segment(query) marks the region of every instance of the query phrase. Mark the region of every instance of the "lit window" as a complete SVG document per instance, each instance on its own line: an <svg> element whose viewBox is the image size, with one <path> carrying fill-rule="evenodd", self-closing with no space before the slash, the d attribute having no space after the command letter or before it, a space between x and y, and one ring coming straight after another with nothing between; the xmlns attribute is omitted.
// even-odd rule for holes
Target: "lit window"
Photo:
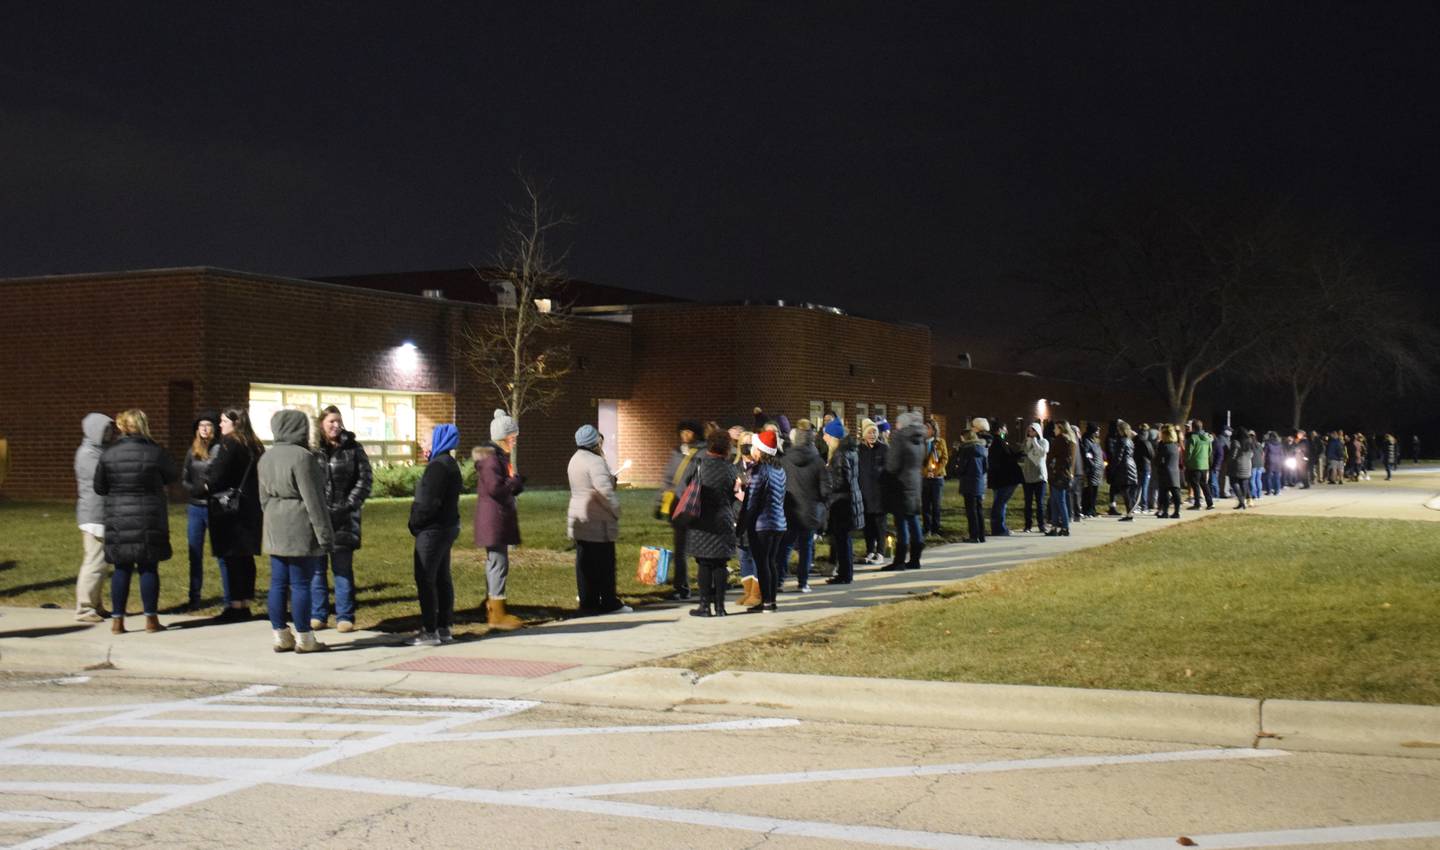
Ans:
<svg viewBox="0 0 1440 850"><path fill-rule="evenodd" d="M268 444L274 440L269 421L275 412L284 409L301 410L318 423L319 411L331 405L339 409L346 429L352 431L373 458L405 462L414 461L417 424L415 395L372 390L264 385L252 385L250 392L250 412L257 435Z"/></svg>

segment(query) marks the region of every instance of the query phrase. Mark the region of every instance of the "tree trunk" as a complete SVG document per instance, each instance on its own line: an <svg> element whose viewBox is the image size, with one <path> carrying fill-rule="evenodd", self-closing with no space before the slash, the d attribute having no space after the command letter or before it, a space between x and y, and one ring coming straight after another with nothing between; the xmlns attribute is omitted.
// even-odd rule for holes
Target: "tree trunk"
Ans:
<svg viewBox="0 0 1440 850"><path fill-rule="evenodd" d="M1301 388L1298 381L1291 381L1293 409L1292 407L1292 431L1298 431L1301 427L1304 406L1308 395L1308 391Z"/></svg>

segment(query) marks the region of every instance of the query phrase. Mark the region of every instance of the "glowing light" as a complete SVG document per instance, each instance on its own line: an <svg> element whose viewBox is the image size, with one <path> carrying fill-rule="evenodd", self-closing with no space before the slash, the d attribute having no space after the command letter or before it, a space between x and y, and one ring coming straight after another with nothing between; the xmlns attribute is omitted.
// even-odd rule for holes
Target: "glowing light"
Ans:
<svg viewBox="0 0 1440 850"><path fill-rule="evenodd" d="M1292 457L1291 458L1287 458L1284 462L1285 467L1288 469L1295 469L1297 465L1296 459Z"/></svg>
<svg viewBox="0 0 1440 850"><path fill-rule="evenodd" d="M419 370L419 355L417 346L413 342L405 341L394 349L392 353L392 359L395 367L401 374L412 375Z"/></svg>
<svg viewBox="0 0 1440 850"><path fill-rule="evenodd" d="M1044 421L1049 418L1047 400L1042 398L1037 401L1034 413L1034 419L1038 421Z"/></svg>

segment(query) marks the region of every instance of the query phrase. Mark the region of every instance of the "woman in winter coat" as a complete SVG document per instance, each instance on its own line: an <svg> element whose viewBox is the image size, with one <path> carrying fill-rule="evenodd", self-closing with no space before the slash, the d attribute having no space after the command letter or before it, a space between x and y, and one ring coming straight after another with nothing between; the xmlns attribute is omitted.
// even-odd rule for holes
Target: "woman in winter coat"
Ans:
<svg viewBox="0 0 1440 850"><path fill-rule="evenodd" d="M419 633L409 641L410 645L433 646L453 642L452 629L454 594L451 570L451 550L460 530L458 502L463 483L458 463L451 453L460 441L458 431L453 424L442 424L434 427L426 469L417 485L407 526L415 539L413 555L414 574L421 611L422 627Z"/></svg>
<svg viewBox="0 0 1440 850"><path fill-rule="evenodd" d="M1098 424L1089 422L1079 446L1083 462L1083 475L1081 505L1081 515L1087 518L1098 517L1097 506L1098 489L1105 478L1106 467L1105 455L1099 435L1100 431Z"/></svg>
<svg viewBox="0 0 1440 850"><path fill-rule="evenodd" d="M212 411L202 411L196 418L192 426L194 437L182 467L181 482L188 498L187 511L187 538L189 562L189 586L188 607L192 612L200 607L203 587L204 548L209 522L207 471L215 452L219 415ZM229 582L224 559L218 558L224 608L230 607Z"/></svg>
<svg viewBox="0 0 1440 850"><path fill-rule="evenodd" d="M777 589L782 583L792 549L798 554L796 571L797 589L799 593L810 593L809 576L814 561L816 533L827 527L826 505L829 492L824 462L814 444L814 432L808 428L798 428L791 431L792 443L779 458L786 475L786 533L782 541L779 559L780 572L777 578Z"/></svg>
<svg viewBox="0 0 1440 850"><path fill-rule="evenodd" d="M1142 424L1133 437L1133 454L1138 485L1137 504L1142 511L1152 511L1155 501L1154 490L1152 486L1156 436L1151 433L1149 424Z"/></svg>
<svg viewBox="0 0 1440 850"><path fill-rule="evenodd" d="M1182 476L1181 471L1181 454L1177 429L1174 425L1166 424L1160 428L1160 439L1156 446L1154 469L1155 483L1158 495L1158 505L1157 518L1179 518L1180 514Z"/></svg>
<svg viewBox="0 0 1440 850"><path fill-rule="evenodd" d="M822 435L828 449L826 472L828 480L828 532L833 560L836 564L835 575L827 580L827 584L850 584L853 579L854 561L851 534L854 529L863 525L865 514L864 498L860 481L858 450L854 438L846 434L843 424L836 418L825 426Z"/></svg>
<svg viewBox="0 0 1440 850"><path fill-rule="evenodd" d="M309 625L310 593L315 573L323 566L325 555L333 548L333 531L324 495L323 473L319 462L309 449L310 418L299 410L279 410L272 416L271 425L275 445L261 456L255 468L263 517L264 550L270 555L270 581L267 608L273 632L273 651L306 653L327 649L317 642ZM293 634L287 627L287 609L293 624Z"/></svg>
<svg viewBox="0 0 1440 850"><path fill-rule="evenodd" d="M1262 462L1263 468L1262 491L1263 495L1278 495L1282 492L1286 470L1286 459L1294 455L1282 442L1277 432L1272 430L1266 433L1262 451Z"/></svg>
<svg viewBox="0 0 1440 850"><path fill-rule="evenodd" d="M863 564L878 564L883 560L886 527L882 485L882 479L887 457L888 446L879 439L879 426L867 419L862 425L861 441L857 449L859 478L865 513L864 528L866 548Z"/></svg>
<svg viewBox="0 0 1440 850"><path fill-rule="evenodd" d="M516 498L524 489L524 477L517 474L510 459L518 440L519 424L503 410L496 408L490 427L491 442L474 449L478 496L475 509L474 527L475 545L486 550L487 603L487 623L492 629L513 630L522 627L519 618L508 613L506 606L506 593L509 569L509 547L521 543Z"/></svg>
<svg viewBox="0 0 1440 850"><path fill-rule="evenodd" d="M105 414L91 412L82 419L82 441L74 456L74 470L77 490L76 521L82 536L83 558L77 575L75 620L86 623L100 623L109 617L103 601L103 587L106 577L106 562L104 544L104 498L95 492L94 479L100 458L114 436L114 421Z"/></svg>
<svg viewBox="0 0 1440 850"><path fill-rule="evenodd" d="M924 462L926 433L920 413L910 411L897 416L897 431L893 434L887 454L884 481L888 486L886 494L886 507L896 523L896 548L893 562L883 567L881 571L895 571L919 568L921 556L925 547L919 514L921 509L922 467Z"/></svg>
<svg viewBox="0 0 1440 850"><path fill-rule="evenodd" d="M111 580L112 633L123 633L132 572L140 575L140 590L147 632L162 631L158 616L159 582L158 563L169 559L172 554L169 535L167 486L176 481L177 473L169 454L150 438L147 417L141 410L130 409L117 414L114 425L120 437L102 453L94 472L93 491L104 498L104 558L115 567Z"/></svg>
<svg viewBox="0 0 1440 850"><path fill-rule="evenodd" d="M1070 516L1070 494L1078 449L1068 422L1061 420L1053 422L1053 433L1047 458L1048 470L1048 480L1051 486L1051 528L1046 532L1047 536L1069 536Z"/></svg>
<svg viewBox="0 0 1440 850"><path fill-rule="evenodd" d="M989 467L989 450L980 434L988 429L988 422L982 419L974 419L970 428L962 433L960 445L959 470L959 491L964 501L969 535L964 542L971 543L982 543L986 540L983 501Z"/></svg>
<svg viewBox="0 0 1440 850"><path fill-rule="evenodd" d="M706 449L697 466L693 480L700 487L700 516L686 525L687 551L696 558L699 604L689 614L700 617L726 616L725 598L728 576L727 562L736 554L735 518L739 479L730 457L731 439L729 431L716 427L707 430Z"/></svg>
<svg viewBox="0 0 1440 850"><path fill-rule="evenodd" d="M1258 500L1262 497L1264 472L1264 445L1254 430L1250 430L1249 436L1252 447L1251 454L1251 473L1249 483L1249 492L1251 500Z"/></svg>
<svg viewBox="0 0 1440 850"><path fill-rule="evenodd" d="M1247 510L1249 487L1252 468L1252 453L1255 445L1249 431L1243 427L1235 429L1226 451L1227 470L1237 501L1236 510Z"/></svg>
<svg viewBox="0 0 1440 850"><path fill-rule="evenodd" d="M748 535L745 531L745 503L740 501L736 511L735 523L736 531L736 543L743 595L739 601L740 606L747 608L761 603L762 597L755 560L751 551ZM738 480L736 498L742 501L749 484L751 467L754 463L751 457L754 432L742 431L736 441L730 462Z"/></svg>
<svg viewBox="0 0 1440 850"><path fill-rule="evenodd" d="M1138 469L1135 459L1135 433L1129 424L1123 420L1116 420L1116 435L1112 444L1115 450L1110 463L1110 475L1111 487L1119 490L1125 504L1125 512L1120 521L1133 521L1138 492Z"/></svg>
<svg viewBox="0 0 1440 850"><path fill-rule="evenodd" d="M352 631L356 610L356 599L354 579L354 552L361 547L361 508L372 491L373 473L366 451L357 441L354 433L345 429L340 409L332 405L323 409L320 425L320 443L316 452L325 473L325 495L336 543L328 558L330 570L334 575L336 628L341 633ZM316 574L311 596L312 602L311 621L312 629L324 629L328 622L328 589L325 564Z"/></svg>
<svg viewBox="0 0 1440 850"><path fill-rule="evenodd" d="M258 478L258 464L266 450L255 433L245 409L229 408L222 412L219 423L221 436L206 474L209 497L208 511L212 550L217 559L223 559L228 580L230 602L217 618L219 622L251 620L250 605L255 595L256 575L255 557L261 553L263 519ZM227 511L218 497L233 490L238 494L237 510ZM308 444L308 432L300 445Z"/></svg>
<svg viewBox="0 0 1440 850"><path fill-rule="evenodd" d="M922 533L929 535L940 535L944 480L950 463L949 451L943 437L938 423L932 419L924 422L927 434L922 486Z"/></svg>
<svg viewBox="0 0 1440 850"><path fill-rule="evenodd" d="M1043 435L1043 425L1037 421L1030 424L1027 428L1021 451L1021 468L1024 497L1025 534L1032 531L1032 504L1034 511L1033 517L1040 534L1046 533L1046 488L1048 477L1048 458L1050 443Z"/></svg>
<svg viewBox="0 0 1440 850"><path fill-rule="evenodd" d="M772 612L777 611L776 594L778 586L780 542L786 530L785 508L786 474L776 458L779 442L776 432L766 430L756 434L752 446L753 465L745 499L745 531L749 538L761 592L761 602L746 610Z"/></svg>
<svg viewBox="0 0 1440 850"><path fill-rule="evenodd" d="M627 613L631 610L618 597L616 590L616 542L618 538L621 507L615 488L616 480L603 454L603 437L593 425L580 426L575 435L576 450L567 467L570 497L567 513L567 535L575 542L577 594L581 611L594 614Z"/></svg>
<svg viewBox="0 0 1440 850"><path fill-rule="evenodd" d="M992 536L1011 536L1005 520L1008 503L1014 492L1024 482L1020 462L1020 450L1008 441L1007 429L1004 423L999 423L995 429L989 449L989 473L987 477L987 485L994 493L990 510L990 532Z"/></svg>

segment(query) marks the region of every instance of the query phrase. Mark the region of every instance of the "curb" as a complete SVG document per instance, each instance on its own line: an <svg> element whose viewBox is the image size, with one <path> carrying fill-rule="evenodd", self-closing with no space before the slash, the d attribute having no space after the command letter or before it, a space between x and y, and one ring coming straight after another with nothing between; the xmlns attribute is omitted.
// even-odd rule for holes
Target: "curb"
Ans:
<svg viewBox="0 0 1440 850"><path fill-rule="evenodd" d="M1351 753L1427 758L1440 758L1440 707L1340 702L1315 702L1288 700L1266 700L1262 709L1264 732L1259 747L1282 747L1288 750Z"/></svg>

